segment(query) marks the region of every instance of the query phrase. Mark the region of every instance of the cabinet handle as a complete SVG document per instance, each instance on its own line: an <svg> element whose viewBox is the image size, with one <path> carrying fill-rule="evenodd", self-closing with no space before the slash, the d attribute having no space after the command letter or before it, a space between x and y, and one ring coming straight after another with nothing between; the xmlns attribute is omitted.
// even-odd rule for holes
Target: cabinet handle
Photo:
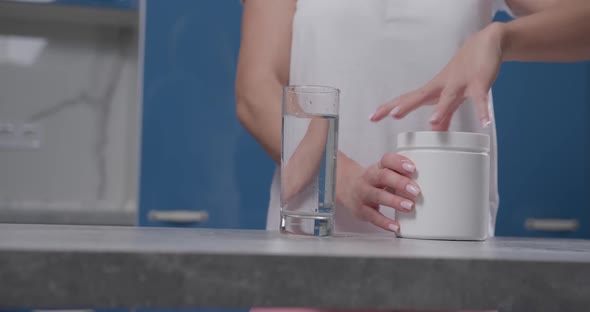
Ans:
<svg viewBox="0 0 590 312"><path fill-rule="evenodd" d="M162 222L177 223L185 224L194 223L199 223L206 222L209 218L207 211L176 210L162 211L164 210L153 210L149 212L148 217L150 221Z"/></svg>
<svg viewBox="0 0 590 312"><path fill-rule="evenodd" d="M579 224L578 220L574 219L527 219L525 223L525 229L532 231L557 232L574 232L579 228Z"/></svg>

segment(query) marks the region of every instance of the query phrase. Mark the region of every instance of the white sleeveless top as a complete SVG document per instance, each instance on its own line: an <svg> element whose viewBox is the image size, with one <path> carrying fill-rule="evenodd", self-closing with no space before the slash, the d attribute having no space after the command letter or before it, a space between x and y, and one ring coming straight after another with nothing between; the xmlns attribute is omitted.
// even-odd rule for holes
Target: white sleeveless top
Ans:
<svg viewBox="0 0 590 312"><path fill-rule="evenodd" d="M436 75L470 36L487 26L498 9L505 6L495 0L471 0L453 1L431 0L298 0L294 18L290 72L290 84L304 84L333 86L341 90L339 133L339 149L361 165L366 167L376 163L386 152L395 151L397 133L408 131L430 130L429 120L434 106L423 107L400 120L388 118L378 123L372 123L368 119L378 106L406 92L422 86ZM466 101L454 115L450 130L487 133L491 136L490 234L493 235L499 199L497 189L497 152L495 124L485 130L481 128L472 103ZM370 233L384 231L371 224L356 220L345 207L336 207L335 218L335 232ZM280 206L279 172L278 167L273 178L267 224L268 230L278 230ZM393 219L395 213L393 209L385 208L381 212ZM493 122L492 98L490 93L490 114Z"/></svg>

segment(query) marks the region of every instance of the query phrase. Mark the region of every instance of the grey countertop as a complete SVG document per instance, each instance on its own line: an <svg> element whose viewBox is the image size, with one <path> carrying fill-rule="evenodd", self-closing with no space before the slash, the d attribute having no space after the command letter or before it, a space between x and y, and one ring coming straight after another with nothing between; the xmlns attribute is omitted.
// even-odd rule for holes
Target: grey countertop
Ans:
<svg viewBox="0 0 590 312"><path fill-rule="evenodd" d="M308 306L332 308L413 309L499 309L506 311L590 311L590 241L494 238L485 242L457 242L398 239L386 236L345 235L332 238L297 237L262 231L36 225L0 224L0 308L161 307L199 307Z"/></svg>
<svg viewBox="0 0 590 312"><path fill-rule="evenodd" d="M101 225L124 226L131 226L136 224L137 216L136 211L122 210L98 209L30 209L8 208L0 206L0 223L18 223L41 224L87 225Z"/></svg>

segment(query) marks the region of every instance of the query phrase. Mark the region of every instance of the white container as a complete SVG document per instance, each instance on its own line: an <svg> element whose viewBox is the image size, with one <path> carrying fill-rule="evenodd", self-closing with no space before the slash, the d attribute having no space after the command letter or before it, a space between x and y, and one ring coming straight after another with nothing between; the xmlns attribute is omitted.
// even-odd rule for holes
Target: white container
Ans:
<svg viewBox="0 0 590 312"><path fill-rule="evenodd" d="M409 132L399 134L397 141L398 153L409 158L415 163L418 172L412 177L422 190L421 195L416 199L415 209L409 213L397 212L396 216L400 224L399 236L407 238L457 240L484 240L488 237L490 217L489 196L490 162L489 158L490 140L489 135L474 133L450 132Z"/></svg>

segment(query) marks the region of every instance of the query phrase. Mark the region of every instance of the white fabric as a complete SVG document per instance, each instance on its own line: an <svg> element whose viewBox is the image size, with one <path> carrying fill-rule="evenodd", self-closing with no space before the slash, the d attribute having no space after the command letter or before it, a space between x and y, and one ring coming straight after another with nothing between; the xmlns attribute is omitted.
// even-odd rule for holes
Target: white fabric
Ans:
<svg viewBox="0 0 590 312"><path fill-rule="evenodd" d="M308 84L333 86L341 89L339 149L363 166L374 164L386 153L395 150L397 133L407 131L430 130L429 120L433 110L432 106L423 107L401 120L387 119L377 124L369 122L368 118L378 106L403 93L421 86L441 70L469 37L489 24L499 4L494 0L464 0L458 1L420 0L299 0L294 18L290 73L290 84ZM497 189L497 156L495 127L485 130L481 129L472 104L467 100L454 115L450 130L488 133L492 137L490 196L490 234L493 235L499 199ZM382 230L368 223L358 221L344 207L336 207L335 232L378 232ZM271 230L278 230L280 206L278 169L273 180L267 226ZM393 209L383 208L382 213L394 218ZM493 119L492 97L490 93L490 111Z"/></svg>

